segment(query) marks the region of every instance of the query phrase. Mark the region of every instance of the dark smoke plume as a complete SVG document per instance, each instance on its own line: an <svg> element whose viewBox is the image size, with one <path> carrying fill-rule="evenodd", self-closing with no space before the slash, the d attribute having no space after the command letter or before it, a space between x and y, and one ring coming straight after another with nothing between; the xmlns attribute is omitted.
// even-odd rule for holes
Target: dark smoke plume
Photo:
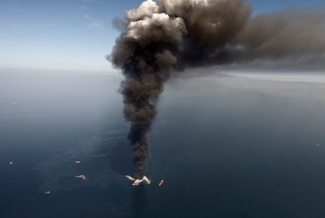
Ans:
<svg viewBox="0 0 325 218"><path fill-rule="evenodd" d="M125 20L115 19L114 24L122 31L111 54L108 59L112 62L114 66L121 69L125 77L121 87L121 92L124 97L124 117L132 123L128 137L133 150L133 161L136 167L136 176L143 177L147 169L146 161L149 151L149 139L147 133L157 113L155 106L166 82L174 71L183 71L186 67L198 67L202 66L249 62L261 60L274 60L306 56L310 58L321 55L325 58L325 27L324 23L325 17L323 10L305 10L293 8L279 12L267 13L252 17L252 6L244 0L161 0L157 2L147 0L137 8L126 12Z"/></svg>

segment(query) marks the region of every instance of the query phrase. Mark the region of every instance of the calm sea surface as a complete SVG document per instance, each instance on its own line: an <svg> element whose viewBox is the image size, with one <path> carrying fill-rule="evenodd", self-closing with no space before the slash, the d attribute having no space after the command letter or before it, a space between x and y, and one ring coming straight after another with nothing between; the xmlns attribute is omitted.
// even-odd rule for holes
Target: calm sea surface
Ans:
<svg viewBox="0 0 325 218"><path fill-rule="evenodd" d="M147 176L153 183L135 188L125 178L126 173L132 175L134 170L131 160L130 148L126 139L129 126L122 116L122 96L117 92L122 78L114 75L83 73L0 71L0 218L6 218L139 217L143 217L262 218L316 218L325 217L325 88L324 77L303 75L299 77L263 74L244 76L239 74L228 76L211 76L173 80L168 83L158 105L159 112L151 131L151 153L148 160L149 170ZM75 175L86 175L86 180L76 179ZM162 178L166 183L159 188L158 184Z"/></svg>

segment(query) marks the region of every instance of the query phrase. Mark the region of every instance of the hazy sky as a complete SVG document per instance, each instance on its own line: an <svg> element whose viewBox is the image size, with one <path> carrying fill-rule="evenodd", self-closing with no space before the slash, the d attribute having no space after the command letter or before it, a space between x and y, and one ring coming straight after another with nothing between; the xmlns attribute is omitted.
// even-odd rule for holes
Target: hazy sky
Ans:
<svg viewBox="0 0 325 218"><path fill-rule="evenodd" d="M112 70L111 64L104 57L111 52L111 51L119 32L112 27L111 22L114 17L124 17L124 11L138 6L143 1L137 0L125 0L123 1L111 0L6 0L0 0L0 68L36 69L101 71L107 72ZM325 4L325 0L252 0L251 2L254 8L254 15L266 11L278 10L291 5L306 7L319 4Z"/></svg>

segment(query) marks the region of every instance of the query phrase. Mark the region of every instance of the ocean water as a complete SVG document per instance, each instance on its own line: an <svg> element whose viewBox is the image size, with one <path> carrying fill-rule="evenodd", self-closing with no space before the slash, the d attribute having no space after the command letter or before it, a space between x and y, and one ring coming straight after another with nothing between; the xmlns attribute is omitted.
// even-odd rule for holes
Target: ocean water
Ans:
<svg viewBox="0 0 325 218"><path fill-rule="evenodd" d="M286 74L247 74L242 73L189 78L179 78L168 82L158 104L159 112L150 132L151 142L151 153L148 159L149 169L147 176L153 181L151 185L143 184L135 189L125 177L126 173L132 175L134 170L131 160L131 152L126 137L129 127L122 114L122 98L118 92L122 76L87 73L1 71L0 76L0 191L0 218L85 217L158 217L285 218L325 217L325 170L325 96L324 76L305 74L298 75ZM86 175L86 180L76 179L75 175ZM160 179L165 179L164 186L158 187Z"/></svg>

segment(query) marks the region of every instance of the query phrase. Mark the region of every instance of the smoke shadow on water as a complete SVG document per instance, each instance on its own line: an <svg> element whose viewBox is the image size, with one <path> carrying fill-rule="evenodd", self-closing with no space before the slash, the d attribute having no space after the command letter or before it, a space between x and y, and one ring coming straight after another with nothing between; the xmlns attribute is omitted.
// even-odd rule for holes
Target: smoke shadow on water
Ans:
<svg viewBox="0 0 325 218"><path fill-rule="evenodd" d="M132 198L132 210L133 216L134 218L143 217L150 217L147 211L148 211L148 200L149 202L148 195L147 191L148 193L147 187L143 186L145 185L141 185L135 189Z"/></svg>

